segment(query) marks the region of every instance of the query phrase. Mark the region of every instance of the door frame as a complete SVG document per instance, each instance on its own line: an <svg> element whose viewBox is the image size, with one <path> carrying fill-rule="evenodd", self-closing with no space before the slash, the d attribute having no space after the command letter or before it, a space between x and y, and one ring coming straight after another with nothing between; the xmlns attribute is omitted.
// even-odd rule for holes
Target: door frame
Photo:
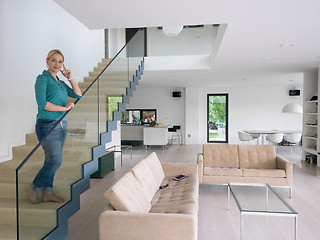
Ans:
<svg viewBox="0 0 320 240"><path fill-rule="evenodd" d="M229 129L228 127L229 123L228 117L229 113L229 94L227 93L217 93L215 94L207 94L207 117L206 122L207 120L207 143L228 143L229 141L229 137L228 139L229 133L228 134ZM225 134L225 141L209 141L209 100L210 96L225 96L226 98L226 117Z"/></svg>

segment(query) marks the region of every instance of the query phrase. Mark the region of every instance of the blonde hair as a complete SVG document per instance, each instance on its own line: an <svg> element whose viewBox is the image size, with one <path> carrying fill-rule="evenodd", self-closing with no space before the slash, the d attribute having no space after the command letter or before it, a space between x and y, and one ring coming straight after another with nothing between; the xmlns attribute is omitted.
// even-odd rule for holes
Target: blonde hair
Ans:
<svg viewBox="0 0 320 240"><path fill-rule="evenodd" d="M60 50L58 49L53 49L55 50L51 50L48 54L46 59L49 60L50 59L52 55L56 54L60 54L62 57L64 62L64 56Z"/></svg>

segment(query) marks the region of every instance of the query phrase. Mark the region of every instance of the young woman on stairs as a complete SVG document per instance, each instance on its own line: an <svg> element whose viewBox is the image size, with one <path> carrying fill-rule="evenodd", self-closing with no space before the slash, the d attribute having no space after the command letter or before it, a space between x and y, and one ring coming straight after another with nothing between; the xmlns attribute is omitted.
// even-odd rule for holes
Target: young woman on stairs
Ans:
<svg viewBox="0 0 320 240"><path fill-rule="evenodd" d="M49 52L46 61L48 69L43 71L43 73L37 77L35 85L35 94L38 107L38 110L36 126L36 132L39 142L42 140L64 114L67 111L74 108L74 103L67 103L68 96L74 98L81 98L82 94L80 89L72 76L72 72L64 67L64 57L61 51L56 49ZM27 192L31 203L50 202L63 202L63 199L53 194L53 183L55 174L62 162L62 152L67 130L67 120L66 116L55 128L45 140L41 144L45 155L44 164L37 174ZM65 82L60 80L57 75L59 71L68 79L72 87L71 89ZM38 191L43 191L43 195L42 200L39 200Z"/></svg>

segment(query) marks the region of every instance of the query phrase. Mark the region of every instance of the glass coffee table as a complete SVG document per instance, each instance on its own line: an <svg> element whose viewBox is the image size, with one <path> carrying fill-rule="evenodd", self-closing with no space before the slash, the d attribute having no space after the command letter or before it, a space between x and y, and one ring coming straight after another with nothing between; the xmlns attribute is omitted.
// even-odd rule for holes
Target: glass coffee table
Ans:
<svg viewBox="0 0 320 240"><path fill-rule="evenodd" d="M282 216L293 217L295 221L294 232L294 239L297 239L297 222L298 213L285 201L275 192L269 184L265 183L236 183L228 182L228 211L230 208L230 189L240 211L240 240L243 236L243 215L259 215Z"/></svg>

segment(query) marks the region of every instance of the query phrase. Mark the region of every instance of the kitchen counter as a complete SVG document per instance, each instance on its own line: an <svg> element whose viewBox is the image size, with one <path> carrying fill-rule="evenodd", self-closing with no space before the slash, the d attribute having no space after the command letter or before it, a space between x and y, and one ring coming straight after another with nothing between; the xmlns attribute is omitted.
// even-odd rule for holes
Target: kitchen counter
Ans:
<svg viewBox="0 0 320 240"><path fill-rule="evenodd" d="M170 125L171 124L165 124L163 125L157 125L153 127L147 127L147 126L143 128L143 143L146 147L146 148L151 145L163 146L164 149L168 144L169 142L169 136L168 129Z"/></svg>

